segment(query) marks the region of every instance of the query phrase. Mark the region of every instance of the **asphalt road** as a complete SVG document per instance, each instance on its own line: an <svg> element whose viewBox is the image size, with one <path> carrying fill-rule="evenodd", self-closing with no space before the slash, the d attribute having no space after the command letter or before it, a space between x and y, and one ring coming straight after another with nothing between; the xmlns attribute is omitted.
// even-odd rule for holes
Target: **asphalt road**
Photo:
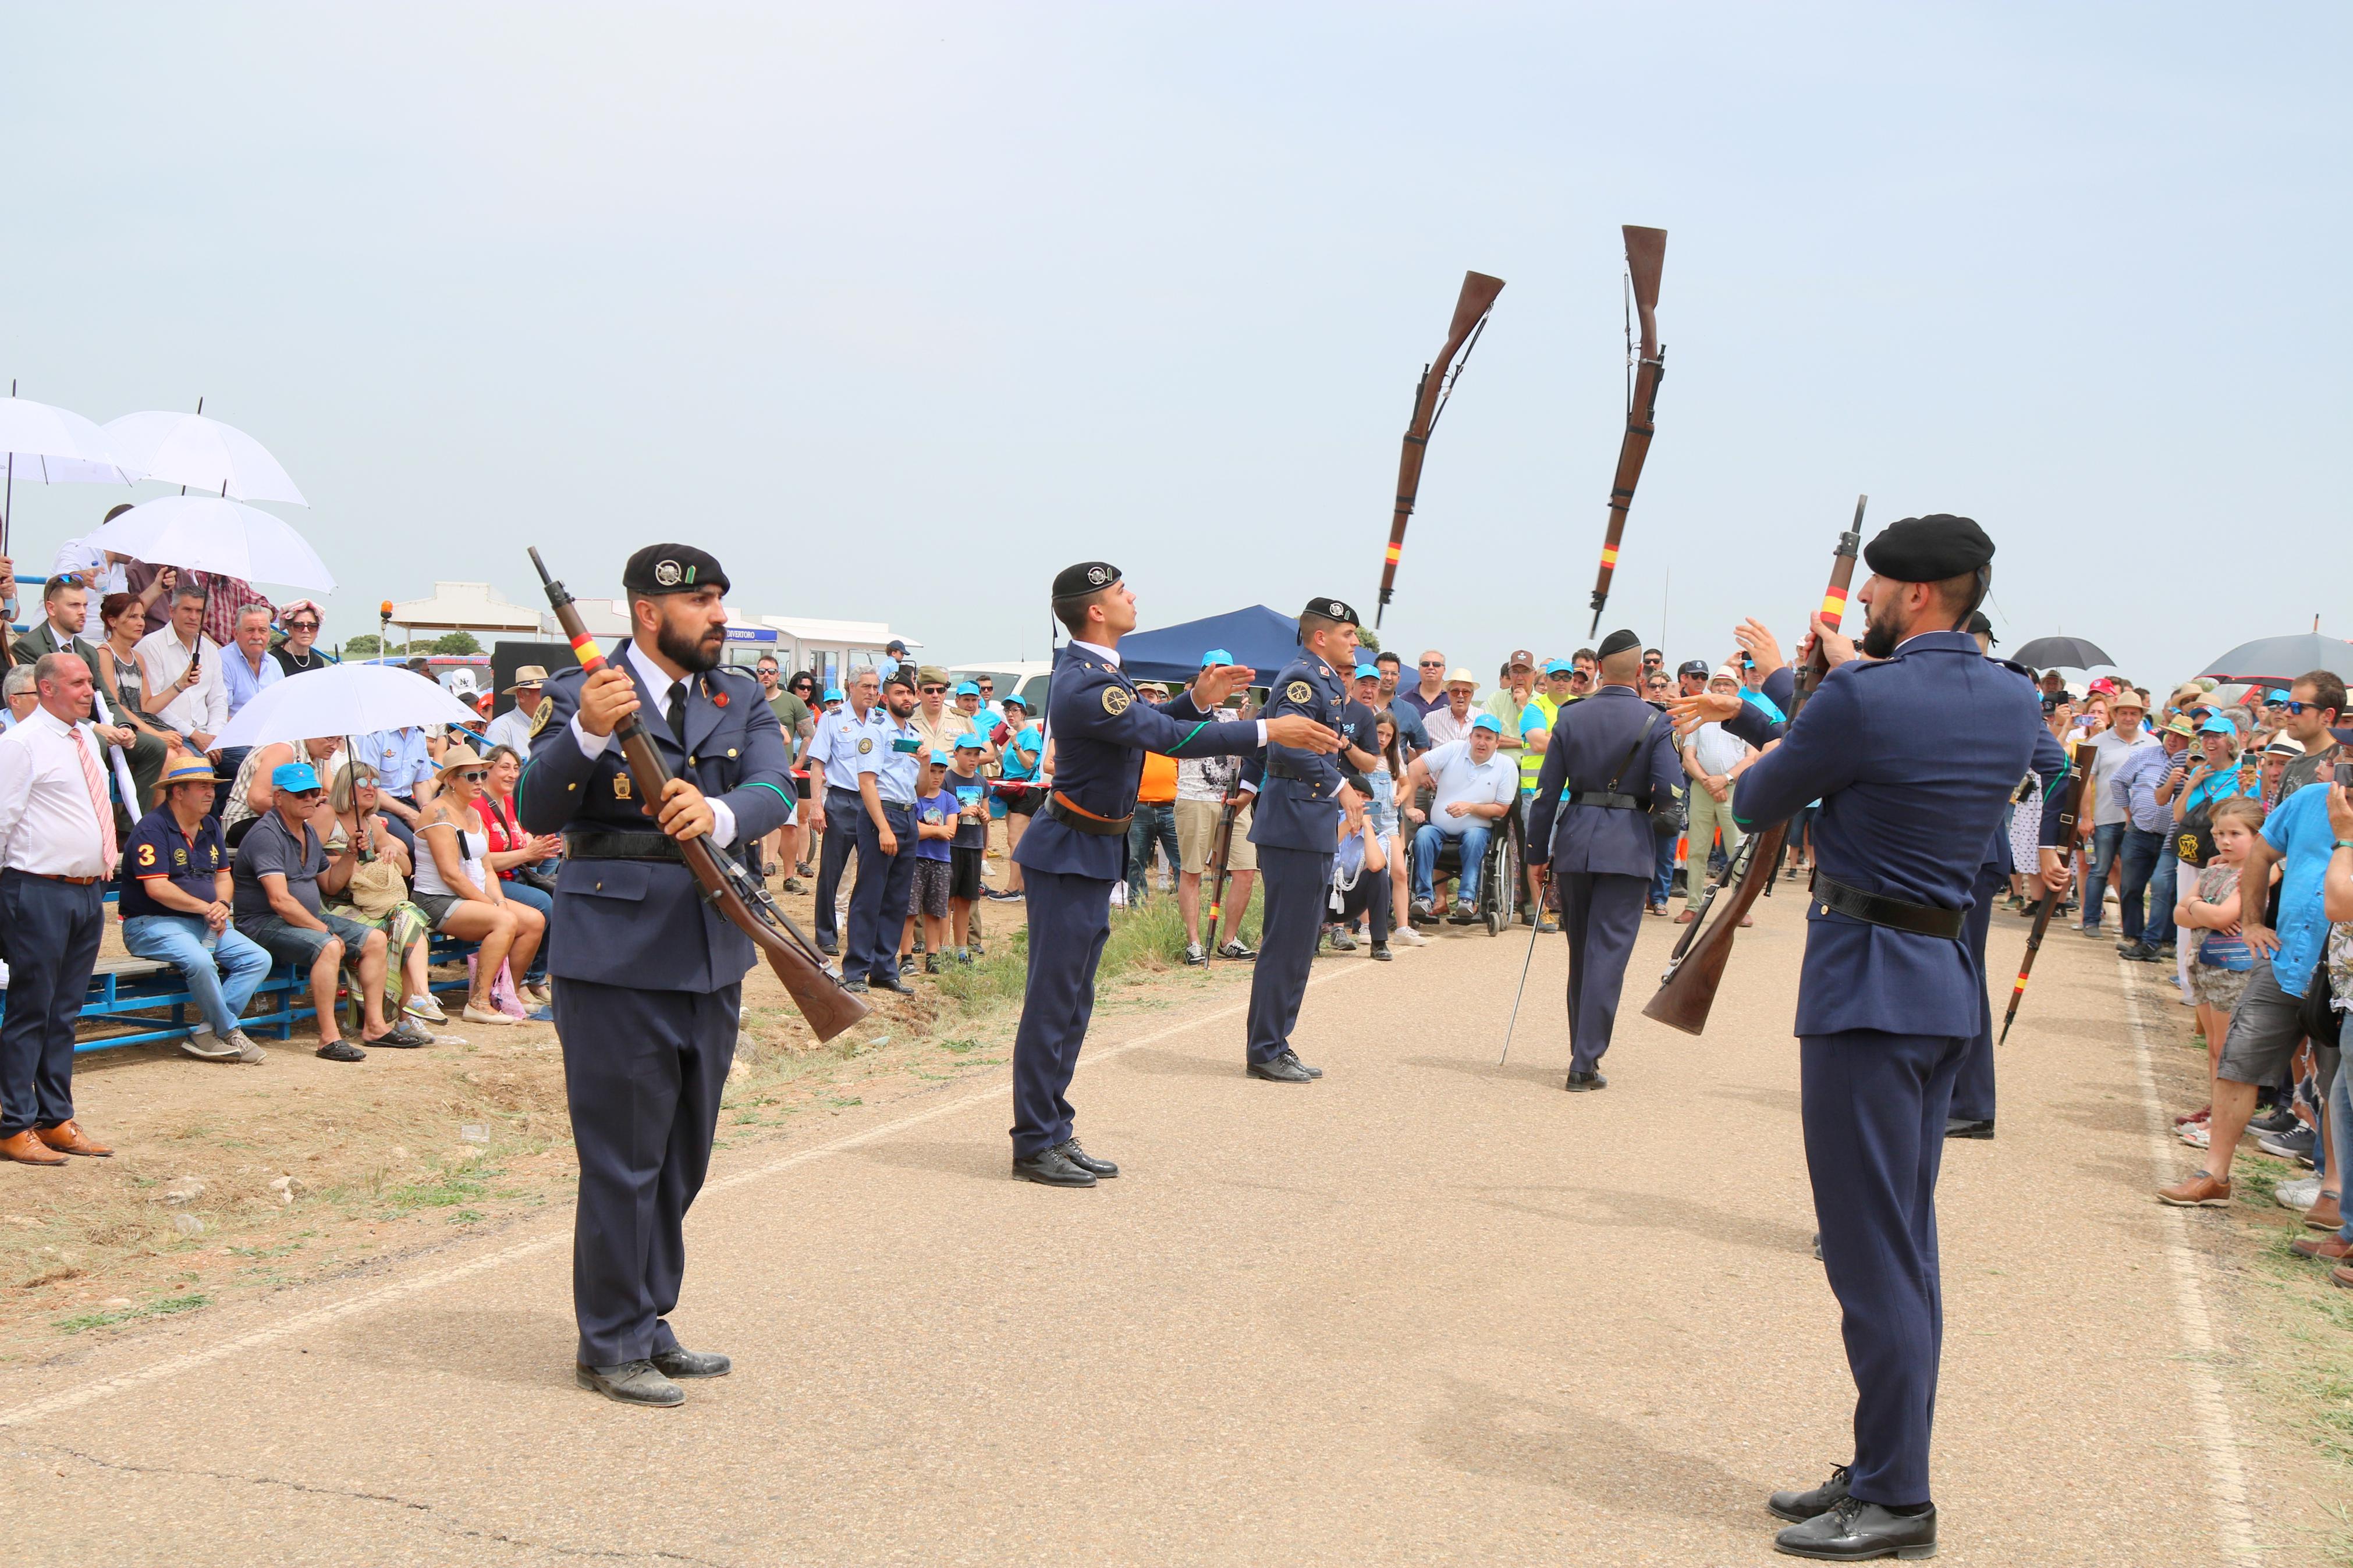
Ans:
<svg viewBox="0 0 2353 1568"><path fill-rule="evenodd" d="M1244 1079L1239 990L1177 1010L1103 1017L1073 1092L1087 1144L1125 1169L1095 1191L1053 1192L1009 1180L1003 1079L723 1155L691 1223L685 1342L733 1353L739 1370L670 1412L620 1408L572 1385L568 1215L375 1277L214 1310L13 1376L0 1406L0 1511L39 1556L112 1563L1736 1563L1771 1562L1767 1489L1818 1481L1846 1452L1851 1398L1833 1303L1808 1248L1813 1216L1799 1139L1792 1018L1802 905L1784 891L1743 938L1708 1035L1694 1041L1640 1019L1670 928L1647 921L1605 1093L1565 1095L1564 945L1544 942L1512 1063L1495 1062L1525 939L1461 933L1382 966L1354 956L1320 960L1297 1044L1329 1077L1303 1089ZM2002 1068L2000 1139L1950 1147L1942 1193L1947 1331L1936 1458L1946 1560L1962 1564L2240 1562L2246 1505L2229 1495L2234 1394L2218 1393L2184 1222L2149 1203L2153 1104L2108 947L2054 933ZM1999 916L1995 969L2013 965L2024 922Z"/></svg>

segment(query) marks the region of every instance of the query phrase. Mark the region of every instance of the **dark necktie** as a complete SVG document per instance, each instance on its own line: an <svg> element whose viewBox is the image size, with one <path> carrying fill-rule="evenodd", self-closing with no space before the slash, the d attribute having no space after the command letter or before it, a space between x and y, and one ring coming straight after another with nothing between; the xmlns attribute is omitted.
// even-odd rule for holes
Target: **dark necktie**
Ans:
<svg viewBox="0 0 2353 1568"><path fill-rule="evenodd" d="M667 714L667 721L674 738L683 751L684 736L686 683L681 680L673 683L670 689Z"/></svg>

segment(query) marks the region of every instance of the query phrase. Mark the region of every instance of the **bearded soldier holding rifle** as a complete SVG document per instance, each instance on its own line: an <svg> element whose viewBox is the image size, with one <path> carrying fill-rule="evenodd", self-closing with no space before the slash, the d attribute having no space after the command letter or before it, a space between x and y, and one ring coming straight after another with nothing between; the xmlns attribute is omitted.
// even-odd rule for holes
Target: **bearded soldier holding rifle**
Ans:
<svg viewBox="0 0 2353 1568"><path fill-rule="evenodd" d="M2047 735L2031 681L1984 656L1965 628L1989 586L1993 543L1971 520L1937 515L1901 520L1863 550L1873 575L1857 596L1868 615L1862 658L1817 624L1816 637L1834 666L1786 733L1744 775L1735 819L1749 829L1778 823L1817 797L1816 865L1796 1025L1801 1046L1801 1113L1826 1273L1842 1309L1844 1342L1857 1391L1853 1458L1811 1491L1775 1493L1767 1507L1793 1523L1775 1542L1788 1554L1835 1560L1932 1554L1937 1533L1929 1482L1929 1450L1942 1326L1934 1194L1955 1080L1988 1009L1984 973L1963 940L1975 886L2006 802ZM1681 715L1719 718L1736 734L1762 724L1704 697L1675 704ZM2063 887L2068 873L2056 847L2042 852L2045 882ZM2052 845L2058 830L2056 796L2046 801L2042 843Z"/></svg>

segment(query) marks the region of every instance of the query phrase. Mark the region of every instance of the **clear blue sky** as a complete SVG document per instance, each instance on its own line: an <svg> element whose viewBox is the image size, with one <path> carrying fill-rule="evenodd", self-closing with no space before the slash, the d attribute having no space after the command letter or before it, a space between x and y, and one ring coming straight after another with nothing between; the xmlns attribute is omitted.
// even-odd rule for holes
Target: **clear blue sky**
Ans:
<svg viewBox="0 0 2353 1568"><path fill-rule="evenodd" d="M1371 609L1413 374L1437 345L1465 267L1509 282L1432 451L1387 636L1491 672L1510 646L1564 653L1582 643L1622 399L1620 224L1670 230L1661 310L1670 371L1609 615L1683 656L1719 657L1740 614L1798 628L1858 490L1878 522L1929 510L1974 514L1999 542L1993 606L2005 635L2086 634L2151 685L2247 637L2353 623L2322 587L2348 581L2348 12L2342 5L1609 6L254 7L20 11L0 64L13 212L0 233L0 375L94 418L195 401L269 445L314 501L296 517L341 578L328 636L373 629L373 604L470 576L535 603L523 546L537 542L578 591L610 590L630 547L675 537L713 549L751 611L887 620L954 660L1041 655L1050 573L1098 554L1126 569L1148 625L1335 593ZM79 486L18 491L16 554L29 574L113 499Z"/></svg>

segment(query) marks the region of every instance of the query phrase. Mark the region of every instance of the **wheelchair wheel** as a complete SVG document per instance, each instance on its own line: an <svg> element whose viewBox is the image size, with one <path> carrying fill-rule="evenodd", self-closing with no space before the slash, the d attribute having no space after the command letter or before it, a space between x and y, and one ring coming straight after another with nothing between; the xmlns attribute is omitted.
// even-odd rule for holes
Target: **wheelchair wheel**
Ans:
<svg viewBox="0 0 2353 1568"><path fill-rule="evenodd" d="M1491 858L1485 879L1484 921L1490 937L1499 935L1510 925L1519 893L1519 872L1517 856L1508 834L1499 833L1495 836L1501 847Z"/></svg>

